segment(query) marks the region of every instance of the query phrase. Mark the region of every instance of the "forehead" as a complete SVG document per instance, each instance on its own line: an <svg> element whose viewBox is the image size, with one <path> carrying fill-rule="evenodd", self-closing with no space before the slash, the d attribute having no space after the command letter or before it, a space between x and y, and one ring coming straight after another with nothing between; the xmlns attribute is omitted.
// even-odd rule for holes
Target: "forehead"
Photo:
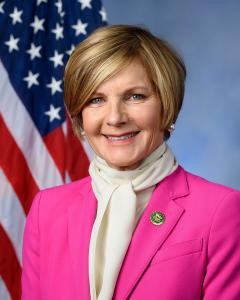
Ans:
<svg viewBox="0 0 240 300"><path fill-rule="evenodd" d="M147 72L143 64L140 60L141 59L134 59L123 67L116 73L106 80L101 83L96 90L96 91L101 92L101 90L104 90L113 87L126 88L141 87L150 88L151 86L150 80L148 76Z"/></svg>

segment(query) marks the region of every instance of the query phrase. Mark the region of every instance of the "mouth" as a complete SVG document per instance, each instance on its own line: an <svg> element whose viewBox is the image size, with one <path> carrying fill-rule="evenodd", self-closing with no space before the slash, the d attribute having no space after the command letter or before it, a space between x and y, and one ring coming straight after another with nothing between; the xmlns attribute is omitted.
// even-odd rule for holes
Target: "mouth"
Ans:
<svg viewBox="0 0 240 300"><path fill-rule="evenodd" d="M136 136L140 131L136 131L138 132L133 132L120 135L106 135L104 134L105 137L110 141L123 141L128 140Z"/></svg>

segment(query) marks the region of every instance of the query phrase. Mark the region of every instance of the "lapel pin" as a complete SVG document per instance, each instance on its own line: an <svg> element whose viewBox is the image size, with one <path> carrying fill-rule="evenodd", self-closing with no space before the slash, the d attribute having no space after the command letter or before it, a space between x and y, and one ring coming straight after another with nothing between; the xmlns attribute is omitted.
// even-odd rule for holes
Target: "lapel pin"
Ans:
<svg viewBox="0 0 240 300"><path fill-rule="evenodd" d="M160 225L164 223L165 219L165 218L164 214L158 211L154 212L153 212L150 217L150 219L152 223L152 224L156 225Z"/></svg>

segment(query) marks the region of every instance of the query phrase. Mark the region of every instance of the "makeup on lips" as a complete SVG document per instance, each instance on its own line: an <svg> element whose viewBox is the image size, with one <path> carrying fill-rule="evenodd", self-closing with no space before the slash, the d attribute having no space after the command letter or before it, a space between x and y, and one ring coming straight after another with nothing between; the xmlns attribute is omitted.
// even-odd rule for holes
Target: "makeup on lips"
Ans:
<svg viewBox="0 0 240 300"><path fill-rule="evenodd" d="M140 131L135 131L137 132L124 133L120 135L107 135L103 134L103 136L105 136L109 142L127 142L132 141L135 136L137 136Z"/></svg>

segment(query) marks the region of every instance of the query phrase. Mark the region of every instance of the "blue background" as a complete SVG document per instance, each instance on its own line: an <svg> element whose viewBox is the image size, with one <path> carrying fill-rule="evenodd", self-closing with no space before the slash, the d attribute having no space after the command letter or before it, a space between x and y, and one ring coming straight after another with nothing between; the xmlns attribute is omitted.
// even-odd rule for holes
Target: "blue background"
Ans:
<svg viewBox="0 0 240 300"><path fill-rule="evenodd" d="M191 0L150 0L146 1L142 0L102 0L107 12L109 24L127 24L144 25L155 34L171 43L181 54L186 64L188 74L187 76L186 89L183 107L176 125L176 129L169 142L180 163L189 171L216 182L240 189L240 0L224 0L203 0L199 1Z"/></svg>

